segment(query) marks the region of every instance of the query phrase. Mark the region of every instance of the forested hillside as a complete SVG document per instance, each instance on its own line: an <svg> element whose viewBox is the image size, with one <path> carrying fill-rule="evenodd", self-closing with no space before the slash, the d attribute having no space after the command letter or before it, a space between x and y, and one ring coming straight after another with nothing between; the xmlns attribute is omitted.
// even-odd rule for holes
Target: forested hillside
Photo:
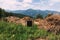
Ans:
<svg viewBox="0 0 60 40"><path fill-rule="evenodd" d="M0 8L0 18L3 17L14 16L22 18L26 16L27 16L29 15L25 15L21 13L21 14L14 13L5 11L5 10ZM30 15L29 17L31 17Z"/></svg>

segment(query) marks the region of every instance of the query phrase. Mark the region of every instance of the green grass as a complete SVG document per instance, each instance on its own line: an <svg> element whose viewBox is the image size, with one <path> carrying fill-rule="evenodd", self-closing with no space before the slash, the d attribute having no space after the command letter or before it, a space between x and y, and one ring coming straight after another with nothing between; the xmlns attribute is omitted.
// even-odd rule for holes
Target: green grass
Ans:
<svg viewBox="0 0 60 40"><path fill-rule="evenodd" d="M47 38L45 37L49 36L49 39L52 40L54 39L55 40L55 38L59 39L60 37L60 36L56 37L55 34L53 37L53 35L48 33L46 30L42 29L38 29L36 25L31 26L33 27L22 26L21 24L17 25L18 24L11 23L0 21L0 40L25 40L32 39L30 40L34 39L33 40L36 38Z"/></svg>

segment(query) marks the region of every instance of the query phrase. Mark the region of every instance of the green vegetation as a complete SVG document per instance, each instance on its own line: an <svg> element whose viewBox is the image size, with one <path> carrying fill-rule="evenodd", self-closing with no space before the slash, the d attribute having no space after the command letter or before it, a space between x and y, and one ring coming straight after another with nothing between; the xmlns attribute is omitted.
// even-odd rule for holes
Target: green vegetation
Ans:
<svg viewBox="0 0 60 40"><path fill-rule="evenodd" d="M41 30L37 29L37 26L29 27L25 27L21 25L17 25L13 23L9 23L1 21L0 24L0 40L24 40L33 39L39 37L43 37L47 35L46 31L45 30ZM45 33L45 34L44 35L44 33Z"/></svg>
<svg viewBox="0 0 60 40"><path fill-rule="evenodd" d="M5 17L5 10L0 8L0 18Z"/></svg>
<svg viewBox="0 0 60 40"><path fill-rule="evenodd" d="M53 13L51 13L49 14L44 18L46 18L53 15Z"/></svg>
<svg viewBox="0 0 60 40"><path fill-rule="evenodd" d="M29 15L20 14L22 13L18 14L18 13L7 12L3 9L0 8L0 18L2 18L10 16L14 16L22 18L26 16L27 16ZM29 16L29 17L33 18L30 16Z"/></svg>
<svg viewBox="0 0 60 40"><path fill-rule="evenodd" d="M0 21L0 40L29 40L27 39L35 40L37 38L43 38L50 37L47 39L53 40L60 39L60 35L56 35L48 32L47 31L42 29L38 29L36 25L35 25L31 27L23 26L19 24L18 25L13 23L9 23L2 21Z"/></svg>
<svg viewBox="0 0 60 40"><path fill-rule="evenodd" d="M20 13L20 14L17 13L7 12L3 9L0 8L0 18L2 18L10 16L14 16L22 18L26 16L36 19L36 18L40 18L43 19L43 16L39 14L38 14L34 17L26 15Z"/></svg>
<svg viewBox="0 0 60 40"><path fill-rule="evenodd" d="M47 38L49 40L60 40L60 34L57 35L46 31L47 30L42 29L38 29L36 25L31 26L33 27L24 26L20 24L18 24L18 25L14 23L10 23L3 21L0 20L0 40L30 40L28 39L33 40L40 38L45 39ZM19 14L21 15L12 13L11 12L9 13L0 8L0 18L3 18L9 16L16 16L21 18L25 16L27 15L25 15ZM43 19L42 14L41 16L40 14L35 17L37 18L39 18ZM52 16L50 14L47 16Z"/></svg>
<svg viewBox="0 0 60 40"><path fill-rule="evenodd" d="M37 14L35 17L35 19L39 18L43 19L43 16L41 14Z"/></svg>

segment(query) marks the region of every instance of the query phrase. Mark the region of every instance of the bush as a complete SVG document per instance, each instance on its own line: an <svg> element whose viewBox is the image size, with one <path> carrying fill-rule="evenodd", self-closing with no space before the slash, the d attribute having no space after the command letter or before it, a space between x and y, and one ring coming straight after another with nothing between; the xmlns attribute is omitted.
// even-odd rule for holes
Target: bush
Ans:
<svg viewBox="0 0 60 40"><path fill-rule="evenodd" d="M50 33L48 36L48 39L51 40L58 40L58 36L55 34L54 33Z"/></svg>

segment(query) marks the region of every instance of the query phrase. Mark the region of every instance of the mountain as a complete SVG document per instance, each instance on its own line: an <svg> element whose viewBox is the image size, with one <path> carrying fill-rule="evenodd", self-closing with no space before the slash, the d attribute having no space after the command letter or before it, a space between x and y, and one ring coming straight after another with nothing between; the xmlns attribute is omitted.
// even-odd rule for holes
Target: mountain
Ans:
<svg viewBox="0 0 60 40"><path fill-rule="evenodd" d="M38 14L42 15L44 17L48 15L49 14L56 14L56 13L60 14L60 12L47 10L36 10L32 9L29 9L25 10L20 10L12 11L10 12L21 14L28 15L33 17L37 15Z"/></svg>

